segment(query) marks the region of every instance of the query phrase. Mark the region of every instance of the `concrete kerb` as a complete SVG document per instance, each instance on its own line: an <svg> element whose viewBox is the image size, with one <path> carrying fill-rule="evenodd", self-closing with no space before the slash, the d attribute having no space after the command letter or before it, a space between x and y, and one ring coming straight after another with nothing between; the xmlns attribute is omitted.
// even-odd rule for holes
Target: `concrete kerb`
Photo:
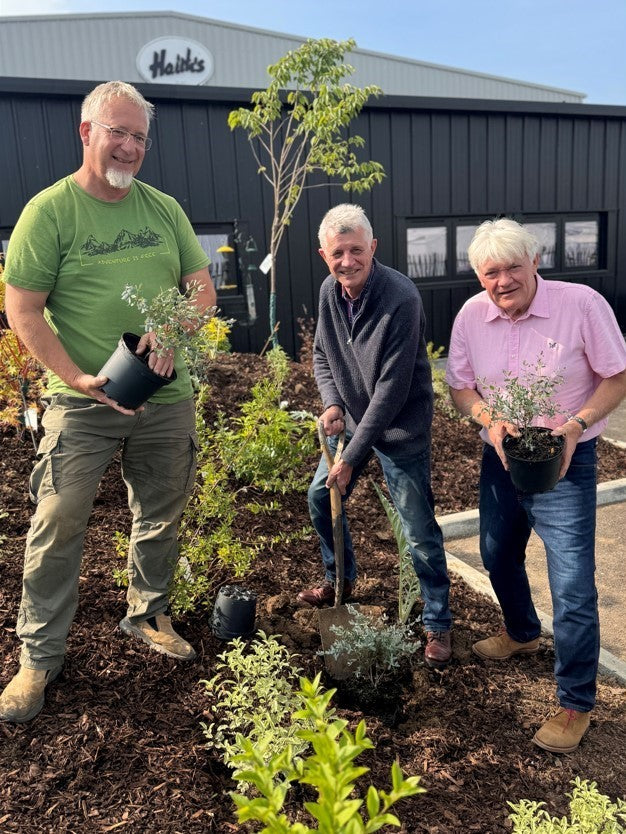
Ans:
<svg viewBox="0 0 626 834"><path fill-rule="evenodd" d="M474 590L487 596L497 604L497 599L488 578L477 570L446 551L447 562L449 570L459 576ZM626 685L626 663L604 649L600 649L599 671L603 674L617 679L621 685ZM545 636L553 636L553 622L551 617L543 611L536 609L542 626L542 631Z"/></svg>
<svg viewBox="0 0 626 834"><path fill-rule="evenodd" d="M473 536L479 534L479 510L469 510L436 517L445 539L449 540ZM605 506L626 501L626 477L597 485L597 506Z"/></svg>

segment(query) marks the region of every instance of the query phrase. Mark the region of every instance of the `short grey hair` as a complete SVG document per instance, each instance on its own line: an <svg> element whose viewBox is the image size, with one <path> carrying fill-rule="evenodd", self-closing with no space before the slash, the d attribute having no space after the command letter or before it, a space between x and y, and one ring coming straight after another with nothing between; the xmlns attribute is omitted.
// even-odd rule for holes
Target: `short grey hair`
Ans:
<svg viewBox="0 0 626 834"><path fill-rule="evenodd" d="M365 232L370 245L373 239L373 230L370 222L361 206L346 203L335 206L326 213L320 225L318 234L320 247L324 248L329 233L343 234L361 229Z"/></svg>
<svg viewBox="0 0 626 834"><path fill-rule="evenodd" d="M540 249L540 245L536 237L523 225L509 218L501 218L483 222L477 229L468 248L468 259L473 270L478 274L481 267L489 260L500 262L527 257L532 261Z"/></svg>
<svg viewBox="0 0 626 834"><path fill-rule="evenodd" d="M126 99L144 111L149 125L154 116L154 105L146 100L143 96L134 86L122 81L110 81L101 84L94 88L83 100L81 111L81 122L87 122L98 118L103 107L116 98Z"/></svg>

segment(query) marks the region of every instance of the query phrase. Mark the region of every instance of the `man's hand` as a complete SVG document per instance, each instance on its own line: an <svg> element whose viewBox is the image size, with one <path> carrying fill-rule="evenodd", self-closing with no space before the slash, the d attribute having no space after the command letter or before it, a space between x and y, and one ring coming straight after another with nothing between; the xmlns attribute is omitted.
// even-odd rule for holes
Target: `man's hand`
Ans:
<svg viewBox="0 0 626 834"><path fill-rule="evenodd" d="M515 437L519 437L519 430L513 423L506 421L493 421L487 429L490 439L505 469L507 472L509 468L502 445L503 439L508 435Z"/></svg>
<svg viewBox="0 0 626 834"><path fill-rule="evenodd" d="M331 468L325 486L330 489L335 483L338 487L341 495L345 495L347 487L352 477L353 467L341 459Z"/></svg>
<svg viewBox="0 0 626 834"><path fill-rule="evenodd" d="M148 367L159 376L170 377L174 369L174 355L173 351L167 351L159 353L154 352L157 346L156 336L154 332L150 331L142 336L139 342L136 350L136 354L141 355L148 350L150 351L147 361Z"/></svg>
<svg viewBox="0 0 626 834"><path fill-rule="evenodd" d="M568 469L578 441L583 432L583 428L577 421L569 421L551 432L551 436L563 436L565 439L565 445L561 461L561 467L559 473L559 480L563 478Z"/></svg>
<svg viewBox="0 0 626 834"><path fill-rule="evenodd" d="M72 380L71 385L77 392L108 406L121 413L126 415L133 416L138 411L143 410L143 406L135 411L125 408L107 396L101 389L108 380L107 376L99 376L95 377L84 373L80 373Z"/></svg>
<svg viewBox="0 0 626 834"><path fill-rule="evenodd" d="M344 430L345 426L344 415L343 410L338 406L335 405L331 406L323 412L319 419L323 425L325 436L334 436L339 434Z"/></svg>

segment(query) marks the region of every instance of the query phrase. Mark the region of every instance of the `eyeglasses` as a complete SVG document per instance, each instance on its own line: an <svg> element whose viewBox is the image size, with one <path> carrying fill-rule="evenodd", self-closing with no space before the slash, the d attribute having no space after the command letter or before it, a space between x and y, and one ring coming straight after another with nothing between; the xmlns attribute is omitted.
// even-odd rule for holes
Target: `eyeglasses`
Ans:
<svg viewBox="0 0 626 834"><path fill-rule="evenodd" d="M127 144L131 137L134 141L136 145L146 151L150 149L152 145L152 138L139 134L135 134L120 128L114 128L110 126L91 119L91 124L95 124L107 130L112 139L121 144Z"/></svg>

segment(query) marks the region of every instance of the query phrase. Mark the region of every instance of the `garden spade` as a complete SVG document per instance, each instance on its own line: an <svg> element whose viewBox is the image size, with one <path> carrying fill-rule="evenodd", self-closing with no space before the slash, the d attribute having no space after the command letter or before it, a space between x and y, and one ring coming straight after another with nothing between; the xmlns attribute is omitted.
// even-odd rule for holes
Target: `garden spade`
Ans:
<svg viewBox="0 0 626 834"><path fill-rule="evenodd" d="M330 675L337 680L345 679L350 673L350 657L346 655L333 656L325 653L330 650L337 637L331 627L336 626L348 628L352 621L351 609L359 606L350 606L350 609L342 603L345 579L344 560L344 545L342 521L342 503L340 490L336 483L330 489L330 497L335 565L335 598L333 607L319 610L319 627L326 668ZM323 423L320 419L318 423L318 433L321 449L327 463L329 471L340 458L345 440L345 431L340 435L335 455L333 459L324 431Z"/></svg>

